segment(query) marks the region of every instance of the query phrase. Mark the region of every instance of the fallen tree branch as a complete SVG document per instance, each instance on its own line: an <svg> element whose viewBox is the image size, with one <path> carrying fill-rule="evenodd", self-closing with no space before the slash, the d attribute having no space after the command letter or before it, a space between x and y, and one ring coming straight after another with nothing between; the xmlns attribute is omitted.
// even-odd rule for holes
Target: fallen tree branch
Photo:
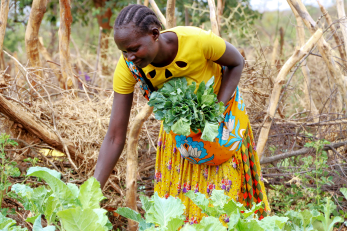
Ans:
<svg viewBox="0 0 347 231"><path fill-rule="evenodd" d="M30 133L34 135L40 139L44 142L56 149L64 153L64 145L60 141L58 136L34 120L33 115L25 111L21 108L7 100L1 93L0 96L0 112L7 116L13 121L20 124ZM76 159L80 159L84 160L86 158L82 154L78 153L76 149L72 143L67 141L64 141L70 154L71 154L71 158Z"/></svg>
<svg viewBox="0 0 347 231"><path fill-rule="evenodd" d="M302 155L316 150L313 148L303 148L296 151L284 153L275 156L264 158L260 161L260 164L265 164L269 163L283 159L289 158L289 157ZM333 148L337 148L342 146L347 145L347 141L343 141L345 142L342 142L331 144L324 145L323 150L327 151L328 150L330 149L333 150Z"/></svg>

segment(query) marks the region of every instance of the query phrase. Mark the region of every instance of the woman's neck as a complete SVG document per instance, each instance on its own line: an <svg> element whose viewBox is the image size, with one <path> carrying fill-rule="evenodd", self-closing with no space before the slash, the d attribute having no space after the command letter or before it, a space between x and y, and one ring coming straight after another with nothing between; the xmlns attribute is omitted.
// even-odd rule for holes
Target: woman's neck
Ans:
<svg viewBox="0 0 347 231"><path fill-rule="evenodd" d="M178 38L175 32L165 32L160 35L158 40L159 44L159 49L157 55L151 64L156 67L163 67L169 65L175 58L177 54L178 50Z"/></svg>

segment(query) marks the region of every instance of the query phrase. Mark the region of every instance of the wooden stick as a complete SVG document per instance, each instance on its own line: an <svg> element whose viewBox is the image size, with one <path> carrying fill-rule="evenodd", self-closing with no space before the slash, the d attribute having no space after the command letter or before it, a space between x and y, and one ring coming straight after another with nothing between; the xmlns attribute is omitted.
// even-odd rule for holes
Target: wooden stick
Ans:
<svg viewBox="0 0 347 231"><path fill-rule="evenodd" d="M331 48L329 44L325 40L322 36L321 38L317 43L318 48L320 53L328 68L331 76L334 80L338 87L343 99L345 104L347 104L347 90L345 86L345 82L344 77L340 70L337 66L331 54ZM312 35L319 29L315 22L310 15L301 0L287 0L290 6L295 9ZM341 105L339 111L343 110L342 109Z"/></svg>
<svg viewBox="0 0 347 231"><path fill-rule="evenodd" d="M7 22L8 15L9 9L9 4L10 0L1 0L0 18L0 55L3 49L3 43L5 35Z"/></svg>
<svg viewBox="0 0 347 231"><path fill-rule="evenodd" d="M26 51L30 66L34 68L41 68L41 65L39 53L39 31L42 20L45 12L46 12L47 0L33 0L32 7L31 5L31 10L28 22L26 29L25 37ZM42 79L43 77L43 72L40 70L35 70L34 73ZM35 86L36 82L37 81L32 81L32 85Z"/></svg>
<svg viewBox="0 0 347 231"><path fill-rule="evenodd" d="M216 8L215 1L213 0L208 0L208 2L210 10L210 19L212 28L212 32L219 36L220 36L220 33L217 19Z"/></svg>
<svg viewBox="0 0 347 231"><path fill-rule="evenodd" d="M151 5L154 11L164 26L166 28L167 28L167 24L166 24L167 22L164 16L161 12L156 3L155 0L149 0L149 2Z"/></svg>
<svg viewBox="0 0 347 231"><path fill-rule="evenodd" d="M319 40L323 33L321 29L318 29L305 45L295 51L293 55L289 58L283 66L276 79L269 103L269 107L268 108L266 117L264 119L264 125L261 129L259 137L257 144L257 151L260 159L263 153L268 137L272 122L274 118L282 87L284 85L285 79L291 68L305 56L308 54L308 53Z"/></svg>
<svg viewBox="0 0 347 231"><path fill-rule="evenodd" d="M280 60L279 62L279 58L278 52L279 48L279 42L278 38L276 38L273 49L272 54L271 62L270 65L271 63L271 68L277 67L276 68L275 74L279 68L278 68ZM275 82L275 76L273 75L271 75L271 81L274 82Z"/></svg>
<svg viewBox="0 0 347 231"><path fill-rule="evenodd" d="M61 69L62 77L59 81L60 87L64 89L69 89L74 88L75 82L74 84L73 72L71 67L70 58L70 43L71 25L72 21L71 8L70 0L59 0L60 12L60 19L61 19L60 23L59 32L59 49Z"/></svg>
<svg viewBox="0 0 347 231"><path fill-rule="evenodd" d="M341 59L345 60L343 62L347 68L347 58L345 50L342 48L344 47L338 34L336 31L337 29L333 23L333 22L328 12L325 8L320 2L321 1L317 0L317 2L320 8L323 15L324 15L327 22L333 35L336 45L340 54Z"/></svg>
<svg viewBox="0 0 347 231"><path fill-rule="evenodd" d="M303 106L307 111L311 111L314 118L314 122L318 122L319 121L318 114L319 116L319 111L318 111L314 102L310 94L310 92L309 88L311 85L310 75L310 71L307 65L307 61L306 60L302 63L302 67L301 67L305 80L303 84L305 98L302 100L303 104ZM297 31L298 43L299 47L300 47L304 46L305 42L305 35L304 24L296 10L293 7L292 10L295 16L297 22L296 31Z"/></svg>
<svg viewBox="0 0 347 231"><path fill-rule="evenodd" d="M57 135L46 128L39 123L35 121L34 116L24 110L18 106L5 99L5 97L0 94L0 112L7 116L13 121L20 124L30 133L36 136L44 142L58 150L65 153L64 146ZM71 142L64 140L65 145L66 144L72 159L76 159L78 158L83 160L86 158L81 154L77 154L77 150Z"/></svg>
<svg viewBox="0 0 347 231"><path fill-rule="evenodd" d="M126 206L136 211L137 211L137 207L136 194L137 190L138 158L138 151L137 149L138 141L141 129L144 123L153 111L153 107L151 107L146 104L135 118L130 129L128 142L127 145L127 161L126 184ZM137 223L129 219L128 220L128 231L137 231Z"/></svg>
<svg viewBox="0 0 347 231"><path fill-rule="evenodd" d="M338 15L340 21L341 29L343 37L344 45L346 53L347 53L347 29L346 16L344 6L344 1L342 0L336 0L337 9Z"/></svg>
<svg viewBox="0 0 347 231"><path fill-rule="evenodd" d="M167 1L166 14L166 22L167 26L166 28L168 29L176 26L175 19L175 0L169 0Z"/></svg>

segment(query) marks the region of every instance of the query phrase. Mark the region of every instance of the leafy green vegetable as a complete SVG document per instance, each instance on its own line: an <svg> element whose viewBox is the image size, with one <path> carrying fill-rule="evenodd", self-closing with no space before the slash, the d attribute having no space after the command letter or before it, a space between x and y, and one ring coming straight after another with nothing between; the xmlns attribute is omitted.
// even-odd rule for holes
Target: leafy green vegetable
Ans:
<svg viewBox="0 0 347 231"><path fill-rule="evenodd" d="M83 209L89 208L93 209L100 208L99 202L105 198L102 193L100 189L100 183L94 178L90 178L80 186L80 192L78 198L82 205Z"/></svg>
<svg viewBox="0 0 347 231"><path fill-rule="evenodd" d="M85 230L106 231L112 229L112 225L109 221L105 210L100 208L100 201L105 198L102 193L99 182L93 177L84 182L79 189L77 185L69 183L66 184L60 180L60 174L54 170L41 167L33 167L28 170L28 176L35 176L45 180L49 187L41 186L37 188L33 189L26 185L16 184L12 186L12 191L16 193L22 201L25 209L29 210L33 213L34 217L28 218L29 222L33 223L34 231L43 231L41 230L53 231L58 224L57 219L62 224L65 230ZM48 225L53 224L56 226L49 226L43 228L41 224L41 213L45 216Z"/></svg>
<svg viewBox="0 0 347 231"><path fill-rule="evenodd" d="M64 210L57 213L58 217L61 219L63 226L65 230L84 231L104 231L104 229L102 225L98 222L99 218L97 214L91 209L83 209L80 207L76 207L78 208L73 208Z"/></svg>
<svg viewBox="0 0 347 231"><path fill-rule="evenodd" d="M162 88L152 94L148 104L149 105L154 107L155 118L163 121L164 130L169 133L171 131L177 134L187 136L192 132L197 133L201 130L202 134L201 139L208 141L213 141L218 134L218 123L224 120L223 113L225 109L223 102L218 103L217 96L214 92L213 88L214 82L214 76L207 83L201 82L197 90L195 82L188 86L185 78L174 78L164 84ZM196 94L194 93L196 89Z"/></svg>
<svg viewBox="0 0 347 231"><path fill-rule="evenodd" d="M16 226L16 221L10 218L5 217L1 212L0 214L0 230L5 231L28 231L27 228L22 228L18 226Z"/></svg>
<svg viewBox="0 0 347 231"><path fill-rule="evenodd" d="M41 214L39 214L36 218L33 224L33 231L55 231L55 227L53 226L48 226L44 228L42 227L41 220Z"/></svg>

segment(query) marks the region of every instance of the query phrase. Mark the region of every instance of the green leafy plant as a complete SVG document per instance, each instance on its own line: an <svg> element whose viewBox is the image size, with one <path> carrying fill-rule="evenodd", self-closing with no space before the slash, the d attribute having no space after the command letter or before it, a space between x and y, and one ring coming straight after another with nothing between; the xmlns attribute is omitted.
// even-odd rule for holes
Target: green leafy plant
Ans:
<svg viewBox="0 0 347 231"><path fill-rule="evenodd" d="M16 221L10 218L8 218L1 213L0 214L0 230L7 231L28 231L27 228L21 228L21 227L16 225Z"/></svg>
<svg viewBox="0 0 347 231"><path fill-rule="evenodd" d="M20 176L20 172L18 168L14 166L18 163L14 162L13 162L8 159L6 159L5 148L5 147L9 145L12 146L16 146L18 145L15 141L11 140L9 135L8 135L4 133L0 135L0 152L1 164L0 169L1 173L0 180L0 209L3 199L4 195L6 195L8 191L8 189L12 184L9 182L8 177L11 176L17 177Z"/></svg>
<svg viewBox="0 0 347 231"><path fill-rule="evenodd" d="M26 158L22 161L27 162L28 162L32 164L32 166L36 166L36 165L39 161L39 159L35 157L36 158L32 158L28 157L30 158Z"/></svg>
<svg viewBox="0 0 347 231"><path fill-rule="evenodd" d="M33 176L41 178L48 184L48 188L41 186L36 188L32 188L26 185L20 184L16 184L12 186L12 191L18 195L25 209L31 211L34 216L26 220L38 228L36 230L54 230L56 226L61 230L68 230L103 231L113 229L106 215L107 211L101 208L99 202L105 198L102 193L99 182L93 177L89 179L80 186L79 189L77 185L70 183L65 184L61 179L61 174L57 171L42 167L32 167L28 169L27 176ZM41 223L41 215L45 216L48 226L43 229ZM62 224L61 229L58 223ZM52 224L55 226L50 226Z"/></svg>
<svg viewBox="0 0 347 231"><path fill-rule="evenodd" d="M307 172L309 178L313 180L316 185L315 199L317 204L319 205L320 203L321 188L324 184L328 184L329 185L333 183L332 180L332 176L329 177L325 176L329 173L328 172L323 170L328 167L327 162L328 158L327 154L323 149L324 145L326 144L330 144L330 142L325 140L316 140L318 141L313 141L305 144L305 147L311 147L315 149L315 158L314 163L315 169ZM308 155L308 157L302 159L305 163L306 169L308 169L313 161L312 157Z"/></svg>
<svg viewBox="0 0 347 231"><path fill-rule="evenodd" d="M148 104L149 105L154 107L155 118L163 121L164 130L169 133L171 131L177 134L188 136L191 132L198 133L200 129L202 133L201 139L208 141L213 141L218 134L218 123L224 120L223 112L225 111L224 103L217 101L217 97L213 90L214 80L213 76L207 83L201 82L197 90L195 82L188 86L185 78L174 78L164 84L162 88L152 94ZM196 89L196 94L194 93Z"/></svg>
<svg viewBox="0 0 347 231"><path fill-rule="evenodd" d="M289 218L273 216L264 218L260 222L256 214L257 210L262 208L261 204L253 204L252 208L248 210L241 204L232 200L227 196L225 195L223 190L213 190L211 197L207 199L205 195L198 192L189 191L185 195L191 199L202 211L205 215L199 224L188 224L184 225L185 218L183 214L185 208L180 199L176 199L170 196L167 199L159 197L157 193L150 199L143 196L140 197L145 212L145 219L142 218L140 214L128 208L118 208L115 212L129 219L131 219L139 223L139 231L152 231L156 230L165 231L176 231L180 227L185 226L180 230L185 231L192 231L215 230L226 231L227 229L235 231L256 230L262 231L281 230L284 226L288 219ZM225 217L228 225L220 223L220 218L224 217Z"/></svg>

